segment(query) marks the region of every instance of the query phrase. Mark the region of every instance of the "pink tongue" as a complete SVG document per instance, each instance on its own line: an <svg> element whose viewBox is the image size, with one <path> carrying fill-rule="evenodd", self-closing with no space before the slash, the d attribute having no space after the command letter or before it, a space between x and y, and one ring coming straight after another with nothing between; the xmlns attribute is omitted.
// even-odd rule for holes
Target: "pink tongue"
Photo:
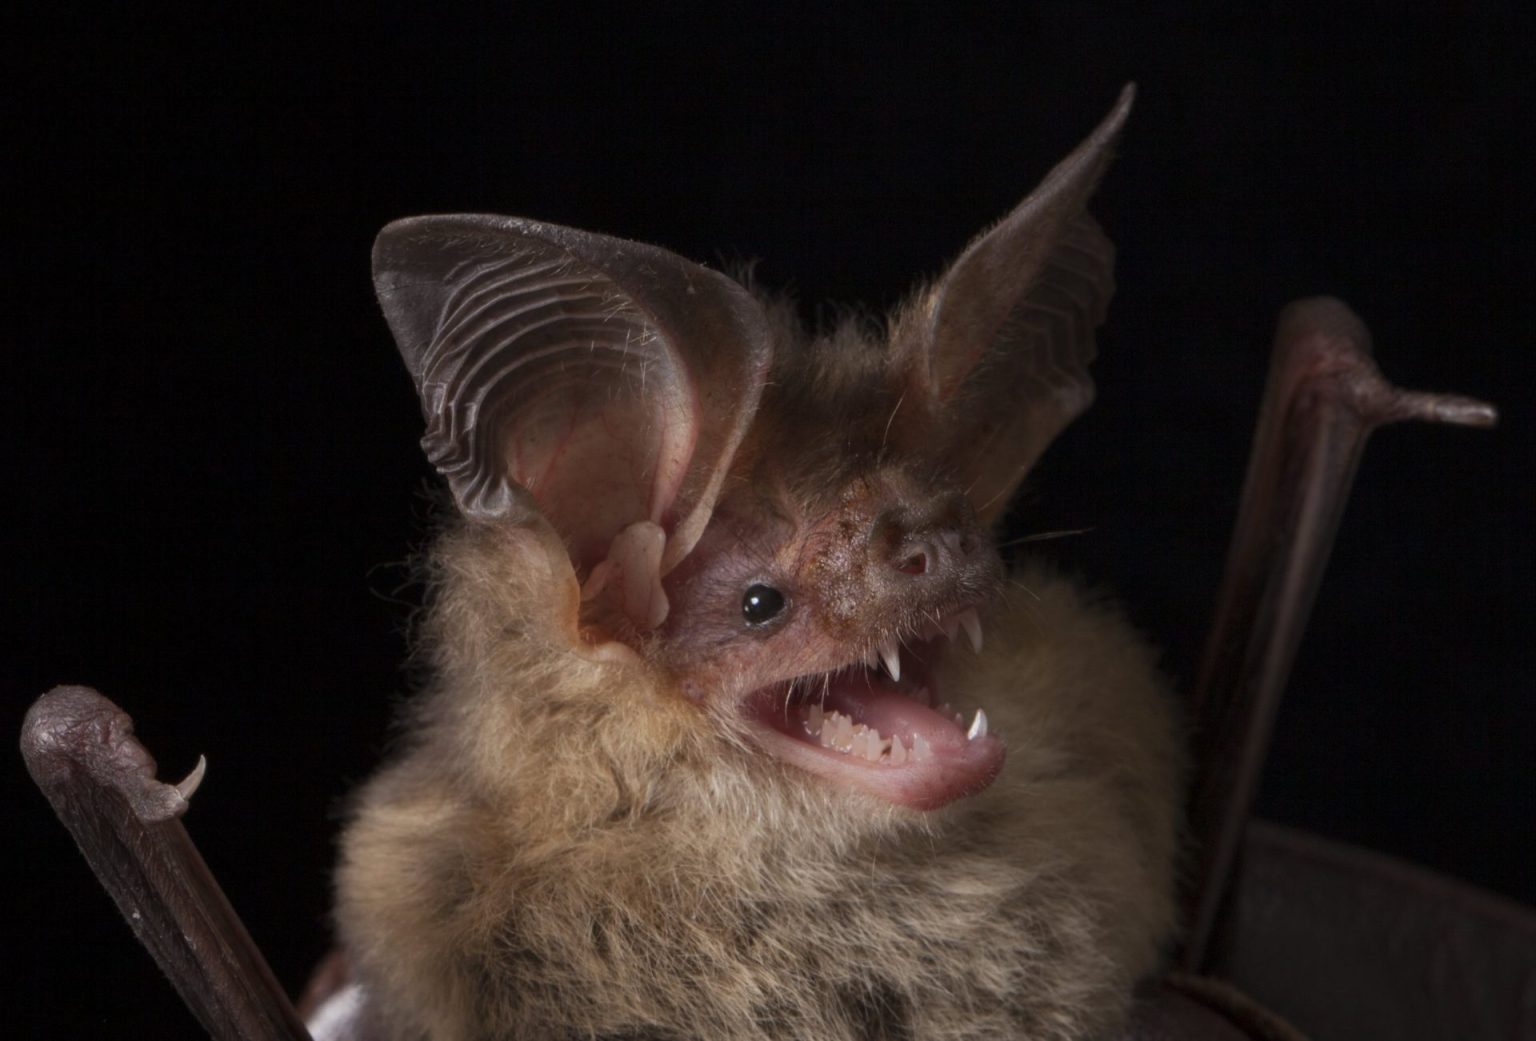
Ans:
<svg viewBox="0 0 1536 1041"><path fill-rule="evenodd" d="M899 736L910 749L913 734L921 734L934 750L958 750L965 746L967 739L951 718L947 718L916 700L888 688L856 681L835 685L822 704L827 712L838 711L850 717L854 724L863 724L876 730L886 738Z"/></svg>

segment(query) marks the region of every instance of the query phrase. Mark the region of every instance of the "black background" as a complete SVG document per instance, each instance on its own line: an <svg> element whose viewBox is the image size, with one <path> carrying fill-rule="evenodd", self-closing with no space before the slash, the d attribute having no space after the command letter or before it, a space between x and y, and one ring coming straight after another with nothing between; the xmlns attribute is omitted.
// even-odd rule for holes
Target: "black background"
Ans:
<svg viewBox="0 0 1536 1041"><path fill-rule="evenodd" d="M133 713L166 776L180 776L204 752L212 765L186 822L286 985L296 989L327 944L328 873L341 796L371 771L407 679L400 666L412 592L401 563L430 531L416 401L373 302L366 264L372 235L390 218L435 210L514 213L658 243L703 261L759 257L762 282L793 289L813 319L832 301L887 308L1011 205L1100 118L1125 80L1139 82L1139 106L1095 209L1120 246L1120 292L1100 341L1099 401L1043 461L1020 512L1022 531L1092 528L1041 548L1119 592L1182 683L1192 678L1239 487L1276 310L1293 297L1331 291L1351 302L1373 329L1383 370L1400 384L1486 396L1504 410L1498 431L1394 427L1373 439L1282 717L1259 806L1265 815L1411 859L1526 901L1536 900L1533 482L1532 16L1455 2L1304 15L1266 4L1128 14L1119 5L1067 2L1011 5L648 5L506 4L494 8L297 6L287 18L249 12L68 17L13 39L6 164L27 176L5 203L6 614L2 729L15 735L27 702L58 681L93 683ZM14 872L2 935L9 1035L112 1038L197 1036L11 755L4 766L6 863Z"/></svg>

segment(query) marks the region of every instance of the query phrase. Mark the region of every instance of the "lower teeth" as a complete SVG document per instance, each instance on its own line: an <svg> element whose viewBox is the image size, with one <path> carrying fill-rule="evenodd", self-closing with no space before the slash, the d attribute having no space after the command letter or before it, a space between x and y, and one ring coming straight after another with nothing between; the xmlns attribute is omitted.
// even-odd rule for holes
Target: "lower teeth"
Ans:
<svg viewBox="0 0 1536 1041"><path fill-rule="evenodd" d="M807 733L823 746L870 761L901 765L909 760L924 761L932 756L930 745L920 733L912 735L910 748L903 744L899 735L888 738L864 724L854 724L849 716L837 711L826 712L820 705L810 705L805 713L804 724Z"/></svg>

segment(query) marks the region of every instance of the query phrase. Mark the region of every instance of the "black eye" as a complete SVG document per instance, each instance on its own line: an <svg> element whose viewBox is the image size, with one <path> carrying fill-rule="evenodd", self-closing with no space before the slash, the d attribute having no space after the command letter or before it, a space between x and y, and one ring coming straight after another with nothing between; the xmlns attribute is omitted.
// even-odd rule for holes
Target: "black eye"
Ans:
<svg viewBox="0 0 1536 1041"><path fill-rule="evenodd" d="M742 613L745 620L749 625L761 625L773 619L784 609L786 601L782 593L772 587L762 584L754 584L746 590L742 602Z"/></svg>

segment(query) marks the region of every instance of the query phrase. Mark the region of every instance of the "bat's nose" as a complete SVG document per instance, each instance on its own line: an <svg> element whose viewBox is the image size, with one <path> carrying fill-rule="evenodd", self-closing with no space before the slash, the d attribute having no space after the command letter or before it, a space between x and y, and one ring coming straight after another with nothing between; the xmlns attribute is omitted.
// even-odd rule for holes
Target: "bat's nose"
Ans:
<svg viewBox="0 0 1536 1041"><path fill-rule="evenodd" d="M882 512L872 527L870 542L871 552L894 572L914 578L934 578L954 575L976 560L985 546L985 541L966 500L958 494L939 499L916 508L904 505Z"/></svg>
<svg viewBox="0 0 1536 1041"><path fill-rule="evenodd" d="M897 571L908 575L919 576L956 567L974 552L977 540L969 534L953 528L943 528L903 538L890 556L891 566Z"/></svg>

